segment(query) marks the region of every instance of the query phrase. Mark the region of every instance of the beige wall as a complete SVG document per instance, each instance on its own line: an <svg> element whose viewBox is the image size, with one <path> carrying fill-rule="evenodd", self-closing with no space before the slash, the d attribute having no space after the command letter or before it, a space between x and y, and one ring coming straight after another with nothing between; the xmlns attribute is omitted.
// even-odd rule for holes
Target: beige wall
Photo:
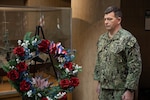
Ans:
<svg viewBox="0 0 150 100"><path fill-rule="evenodd" d="M77 53L76 62L83 66L83 70L80 74L79 72L80 83L73 93L73 100L97 100L97 96L96 91L97 82L93 80L93 74L96 57L96 45L98 38L101 33L105 32L105 29L103 25L103 13L105 8L109 5L115 5L120 6L120 0L112 0L114 1L106 0L72 0L71 6L72 8L72 31L73 37L72 35L73 41L73 49L74 47L77 51Z"/></svg>

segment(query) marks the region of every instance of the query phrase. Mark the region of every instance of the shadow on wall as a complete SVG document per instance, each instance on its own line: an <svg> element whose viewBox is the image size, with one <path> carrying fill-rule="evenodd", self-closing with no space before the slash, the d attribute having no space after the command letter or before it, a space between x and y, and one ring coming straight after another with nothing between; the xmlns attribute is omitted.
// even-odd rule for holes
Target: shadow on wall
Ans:
<svg viewBox="0 0 150 100"><path fill-rule="evenodd" d="M93 80L94 64L95 66L96 57L96 53L97 49L96 45L99 37L104 31L103 22L103 20L99 21L98 19L95 23L91 24L83 20L79 19L73 18L72 23L72 28L73 26L72 32L73 48L75 48L77 50L76 55L76 62L83 67L83 71L80 73L79 74L80 83L78 87L75 90L73 94L73 99L76 100L97 100L97 95L96 90L97 82ZM88 92L87 90L88 87Z"/></svg>
<svg viewBox="0 0 150 100"><path fill-rule="evenodd" d="M90 49L94 47L92 46L96 46L97 41L100 35L105 32L105 29L103 23L103 19L101 20L96 21L95 23L91 24L83 20L77 18L73 18L72 21L72 40L73 48L78 49L79 49L80 52L79 53L77 49L77 53L85 54L84 53L86 52L81 52L87 49L86 48ZM82 56L78 58L84 57ZM77 56L79 56L78 54ZM81 61L80 59L79 61Z"/></svg>

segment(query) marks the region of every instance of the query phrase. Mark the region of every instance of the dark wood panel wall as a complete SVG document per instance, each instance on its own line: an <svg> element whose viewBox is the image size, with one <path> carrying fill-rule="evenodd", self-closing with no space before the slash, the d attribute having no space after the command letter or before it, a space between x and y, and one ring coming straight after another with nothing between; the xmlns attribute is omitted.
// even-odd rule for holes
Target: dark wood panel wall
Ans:
<svg viewBox="0 0 150 100"><path fill-rule="evenodd" d="M149 7L150 1L148 0L121 0L121 8L123 12L123 21L122 26L131 32L132 32L132 33L137 39L139 43L141 48L141 52L143 65L142 75L141 75L139 87L142 88L150 88L150 74L149 76L150 70L150 66L149 68L150 64L150 31L145 30L145 12L146 10L150 10L150 5Z"/></svg>

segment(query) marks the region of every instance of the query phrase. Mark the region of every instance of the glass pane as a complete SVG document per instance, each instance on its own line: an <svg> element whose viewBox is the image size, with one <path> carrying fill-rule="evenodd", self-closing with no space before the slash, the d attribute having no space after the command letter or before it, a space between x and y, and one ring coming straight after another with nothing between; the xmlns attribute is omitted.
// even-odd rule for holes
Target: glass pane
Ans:
<svg viewBox="0 0 150 100"><path fill-rule="evenodd" d="M0 7L0 54L0 65L5 64L13 57L11 53L12 53L13 48L17 46L17 41L21 39L22 40L24 36L27 32L32 32L32 36L35 35L36 26L41 25L43 29L46 40L47 39L56 43L59 42L61 42L64 47L67 48L72 48L71 43L71 8L36 8L32 7L28 8L24 7L7 7L4 6ZM14 91L14 88L9 84L8 79L6 76L6 74L0 66L0 93L6 91ZM49 58L43 54L40 55L45 59L43 60L48 62L44 64L45 68L43 66L41 67L45 69L38 69L35 72L34 66L35 62L32 63L33 69L33 74L37 74L42 73L42 75L49 74L46 71L50 72L49 65L46 65L50 62L46 59ZM37 62L38 65L43 64ZM42 37L41 33L40 36L41 37ZM52 74L54 74L53 71Z"/></svg>

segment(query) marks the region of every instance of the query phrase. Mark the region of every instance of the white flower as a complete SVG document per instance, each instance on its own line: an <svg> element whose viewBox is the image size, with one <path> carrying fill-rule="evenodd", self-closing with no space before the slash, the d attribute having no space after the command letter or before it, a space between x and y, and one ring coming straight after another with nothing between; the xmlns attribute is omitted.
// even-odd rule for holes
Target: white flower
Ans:
<svg viewBox="0 0 150 100"><path fill-rule="evenodd" d="M70 72L68 68L66 68L65 71L67 73L69 73Z"/></svg>
<svg viewBox="0 0 150 100"><path fill-rule="evenodd" d="M22 41L20 40L18 40L18 45L21 45Z"/></svg>
<svg viewBox="0 0 150 100"><path fill-rule="evenodd" d="M34 41L37 42L37 38L35 38Z"/></svg>
<svg viewBox="0 0 150 100"><path fill-rule="evenodd" d="M30 74L26 73L25 72L24 76L28 76Z"/></svg>
<svg viewBox="0 0 150 100"><path fill-rule="evenodd" d="M59 92L55 97L56 99L60 99L61 98L65 95L66 95L66 92Z"/></svg>
<svg viewBox="0 0 150 100"><path fill-rule="evenodd" d="M46 96L47 99L50 100L54 100L50 98L51 97Z"/></svg>
<svg viewBox="0 0 150 100"><path fill-rule="evenodd" d="M61 70L64 66L61 64L59 64L58 68L59 67Z"/></svg>
<svg viewBox="0 0 150 100"><path fill-rule="evenodd" d="M9 66L9 69L14 69L16 67L13 66Z"/></svg>
<svg viewBox="0 0 150 100"><path fill-rule="evenodd" d="M83 68L77 64L75 66L75 70L76 68L77 70Z"/></svg>
<svg viewBox="0 0 150 100"><path fill-rule="evenodd" d="M33 45L37 42L37 38L36 38L32 41L32 45Z"/></svg>
<svg viewBox="0 0 150 100"><path fill-rule="evenodd" d="M30 43L29 40L26 40L25 43L27 45L31 44Z"/></svg>
<svg viewBox="0 0 150 100"><path fill-rule="evenodd" d="M62 62L60 63L65 62L65 58L63 57L58 57L58 62Z"/></svg>
<svg viewBox="0 0 150 100"><path fill-rule="evenodd" d="M20 63L20 60L18 59L15 60L17 61L15 62Z"/></svg>
<svg viewBox="0 0 150 100"><path fill-rule="evenodd" d="M78 72L78 70L74 70L73 73L74 74Z"/></svg>
<svg viewBox="0 0 150 100"><path fill-rule="evenodd" d="M61 57L58 57L58 62L62 62L62 61Z"/></svg>
<svg viewBox="0 0 150 100"><path fill-rule="evenodd" d="M40 97L42 97L42 95L40 93L36 94Z"/></svg>
<svg viewBox="0 0 150 100"><path fill-rule="evenodd" d="M27 93L28 97L31 97L32 94L32 90L29 90Z"/></svg>
<svg viewBox="0 0 150 100"><path fill-rule="evenodd" d="M25 45L25 43L23 43L20 45L24 47Z"/></svg>
<svg viewBox="0 0 150 100"><path fill-rule="evenodd" d="M21 46L25 47L23 48L28 48L29 43L30 45L29 40L25 40L23 44L22 42Z"/></svg>

